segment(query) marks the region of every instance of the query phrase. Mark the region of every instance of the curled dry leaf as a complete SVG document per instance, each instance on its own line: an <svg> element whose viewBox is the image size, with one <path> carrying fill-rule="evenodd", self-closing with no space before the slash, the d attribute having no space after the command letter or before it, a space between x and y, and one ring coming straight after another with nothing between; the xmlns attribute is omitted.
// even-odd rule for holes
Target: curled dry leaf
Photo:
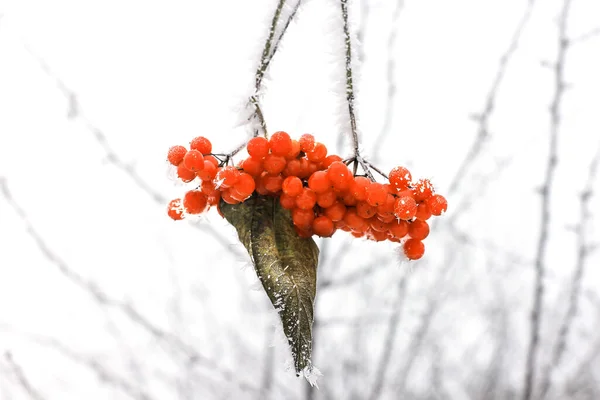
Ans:
<svg viewBox="0 0 600 400"><path fill-rule="evenodd" d="M220 209L224 216L236 229L240 240L247 249L263 287L280 317L286 337L291 348L297 376L303 371L312 369L311 359L312 347L312 328L314 316L314 304L316 292L316 277L319 249L312 238L301 238L295 231L289 211L281 207L278 198L256 194L242 203L231 205L224 202L220 202Z"/></svg>

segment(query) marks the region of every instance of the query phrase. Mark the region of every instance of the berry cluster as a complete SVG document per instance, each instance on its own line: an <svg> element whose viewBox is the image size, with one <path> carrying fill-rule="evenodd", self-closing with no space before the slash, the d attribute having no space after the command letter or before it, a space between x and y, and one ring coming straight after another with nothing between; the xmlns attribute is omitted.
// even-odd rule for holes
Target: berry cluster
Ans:
<svg viewBox="0 0 600 400"><path fill-rule="evenodd" d="M410 171L403 167L396 167L388 174L389 183L378 183L364 176L356 176L347 165L356 160L344 160L337 155L327 155L327 147L309 134L304 134L297 140L292 140L286 132L275 132L270 138L254 137L247 144L248 157L236 166L228 165L229 155L213 154L211 142L203 137L196 137L190 144L190 151L181 145L169 148L168 161L177 168L177 175L184 182L191 182L197 177L203 182L195 189L188 191L182 199L172 200L168 207L168 215L175 220L183 219L185 214L200 214L212 206L218 207L220 200L230 204L243 202L255 193L278 197L282 207L290 210L293 223L298 234L303 237L319 236L330 237L338 230L346 231L357 237L364 237L377 241L387 240L404 243L404 253L410 259L420 259L424 253L423 241L429 234L430 229L427 221L432 215L439 216L447 210L447 203L445 197L434 193L434 188L429 180L423 178L413 183Z"/></svg>

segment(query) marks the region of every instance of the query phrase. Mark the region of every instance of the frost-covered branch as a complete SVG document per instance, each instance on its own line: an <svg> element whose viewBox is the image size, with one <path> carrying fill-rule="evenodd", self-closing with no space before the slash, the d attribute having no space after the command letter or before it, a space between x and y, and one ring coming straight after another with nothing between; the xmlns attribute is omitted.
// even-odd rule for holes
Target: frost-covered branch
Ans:
<svg viewBox="0 0 600 400"><path fill-rule="evenodd" d="M345 72L346 94L353 146L353 156L352 161L354 164L354 174L356 174L357 166L360 165L364 171L366 176L373 181L376 180L370 171L368 163L366 163L360 153L359 146L359 142L354 104L354 88L352 64L352 46L348 18L348 9L347 0L341 0L341 13L343 21L343 28L345 48Z"/></svg>
<svg viewBox="0 0 600 400"><path fill-rule="evenodd" d="M393 118L396 95L396 79L395 81L396 65L395 48L399 23L399 18L404 5L404 0L395 0L394 9L391 28L387 43L387 63L386 67L387 93L386 103L383 126L375 140L377 144L381 143L386 136L389 135ZM374 160L378 160L379 151L373 154ZM377 148L381 149L382 145Z"/></svg>
<svg viewBox="0 0 600 400"><path fill-rule="evenodd" d="M483 145L490 135L489 128L489 120L493 113L497 96L510 62L519 45L520 39L525 28L531 16L535 0L529 0L527 4L524 12L512 36L508 47L502 55L491 86L488 91L484 105L482 109L476 116L477 125L477 133L466 155L462 161L449 187L449 193L454 193L458 188L466 176L467 172L472 166L483 149Z"/></svg>
<svg viewBox="0 0 600 400"><path fill-rule="evenodd" d="M570 42L573 44L578 43L585 42L598 36L600 36L600 27L598 27L578 36L571 38Z"/></svg>
<svg viewBox="0 0 600 400"><path fill-rule="evenodd" d="M591 246L586 235L589 223L592 219L592 209L590 205L590 201L593 195L593 188L597 173L598 165L600 161L600 146L590 164L587 178L584 189L579 197L579 208L580 216L578 224L576 228L577 256L575 268L570 285L567 310L560 325L557 340L553 348L551 362L542 380L541 397L543 400L551 389L553 373L561 364L567 345L567 341L572 328L573 322L578 312L580 297L582 289L582 279L586 263L591 250Z"/></svg>
<svg viewBox="0 0 600 400"><path fill-rule="evenodd" d="M295 16L303 0L297 1L286 21L279 35L276 38L276 32L279 25L283 10L287 0L279 0L273 15L269 31L263 50L260 62L255 75L255 94L249 98L249 103L254 108L254 112L249 118L257 117L265 138L268 134L265 118L261 108L259 99L262 86L263 79L273 58L276 53L283 38L288 28ZM257 129L253 135L257 137L259 133Z"/></svg>
<svg viewBox="0 0 600 400"><path fill-rule="evenodd" d="M35 388L26 375L22 368L14 359L10 352L6 352L4 355L4 359L10 370L12 372L16 379L20 388L27 394L30 399L37 400L45 400L46 398Z"/></svg>
<svg viewBox="0 0 600 400"><path fill-rule="evenodd" d="M548 153L545 169L544 183L541 189L540 226L540 231L538 239L535 260L535 278L533 298L533 304L530 314L530 325L529 340L526 350L527 357L525 371L522 399L529 400L533 399L535 376L537 365L537 356L540 339L544 292L544 282L546 270L546 257L550 226L550 204L558 155L558 138L561 122L560 112L565 86L564 65L566 61L566 55L569 45L567 34L567 22L570 8L571 0L564 0L558 20L558 52L554 67L554 94L550 108L550 132Z"/></svg>

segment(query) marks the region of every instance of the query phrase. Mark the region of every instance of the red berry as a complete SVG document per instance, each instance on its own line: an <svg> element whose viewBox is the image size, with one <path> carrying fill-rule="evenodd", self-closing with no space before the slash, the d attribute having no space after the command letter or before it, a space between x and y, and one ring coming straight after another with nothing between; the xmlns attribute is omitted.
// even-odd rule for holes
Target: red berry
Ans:
<svg viewBox="0 0 600 400"><path fill-rule="evenodd" d="M168 216L174 220L181 220L184 218L183 213L183 208L181 203L181 199L175 199L170 201L167 208L167 212Z"/></svg>
<svg viewBox="0 0 600 400"><path fill-rule="evenodd" d="M292 140L291 143L291 148L290 152L286 155L285 154L285 158L289 160L294 159L298 157L301 150L299 142L296 140Z"/></svg>
<svg viewBox="0 0 600 400"><path fill-rule="evenodd" d="M231 166L225 166L220 169L217 173L214 180L217 188L222 188L224 189L232 187L237 181L239 177L240 173L235 167Z"/></svg>
<svg viewBox="0 0 600 400"><path fill-rule="evenodd" d="M215 164L209 160L208 161L205 156L204 163L204 167L202 170L198 171L196 175L203 181L210 181L215 178L215 177L217 173L217 166L213 165Z"/></svg>
<svg viewBox="0 0 600 400"><path fill-rule="evenodd" d="M255 182L253 178L249 174L245 173L240 173L237 181L232 188L236 190L244 199L250 196L254 192L255 188Z"/></svg>
<svg viewBox="0 0 600 400"><path fill-rule="evenodd" d="M307 153L313 150L315 145L315 139L313 135L309 134L303 134L300 138L299 142L301 150L306 153Z"/></svg>
<svg viewBox="0 0 600 400"><path fill-rule="evenodd" d="M271 153L277 156L287 156L292 150L292 141L289 135L286 132L281 131L273 133L269 141L269 146Z"/></svg>
<svg viewBox="0 0 600 400"><path fill-rule="evenodd" d="M371 205L364 201L360 202L358 202L356 206L356 211L359 216L365 219L368 219L372 217L376 214L377 210L377 208Z"/></svg>
<svg viewBox="0 0 600 400"><path fill-rule="evenodd" d="M279 199L280 200L280 204L284 209L288 209L289 210L294 209L296 205L296 201L295 197L290 196L284 193L282 193Z"/></svg>
<svg viewBox="0 0 600 400"><path fill-rule="evenodd" d="M351 184L349 190L352 195L359 201L363 201L367 199L366 187L370 185L371 181L368 178L359 176L354 178L354 180Z"/></svg>
<svg viewBox="0 0 600 400"><path fill-rule="evenodd" d="M404 253L406 257L412 260L416 260L421 258L423 256L425 249L423 242L417 239L412 238L407 240L404 244Z"/></svg>
<svg viewBox="0 0 600 400"><path fill-rule="evenodd" d="M194 138L190 143L190 148L196 150L200 151L203 154L207 154L211 153L212 149L212 145L209 139L206 138L202 136L201 136Z"/></svg>
<svg viewBox="0 0 600 400"><path fill-rule="evenodd" d="M429 219L431 217L432 213L427 203L428 202L420 202L417 207L417 211L415 215L416 218L424 221Z"/></svg>
<svg viewBox="0 0 600 400"><path fill-rule="evenodd" d="M337 200L337 194L332 190L327 190L327 191L320 193L317 194L317 203L320 207L325 208L327 208L333 205Z"/></svg>
<svg viewBox="0 0 600 400"><path fill-rule="evenodd" d="M390 225L389 230L390 234L399 239L400 239L407 235L409 227L407 222L403 220L398 221L396 220L390 223Z"/></svg>
<svg viewBox="0 0 600 400"><path fill-rule="evenodd" d="M247 146L247 150L249 155L259 160L265 157L269 152L269 143L267 139L263 137L254 137L248 141Z"/></svg>
<svg viewBox="0 0 600 400"><path fill-rule="evenodd" d="M430 210L433 215L439 216L447 211L447 200L442 195L436 194L426 200L426 204L428 205Z"/></svg>
<svg viewBox="0 0 600 400"><path fill-rule="evenodd" d="M329 179L337 190L343 191L349 188L353 180L353 174L345 164L339 161L332 163L327 170L327 175Z"/></svg>
<svg viewBox="0 0 600 400"><path fill-rule="evenodd" d="M242 169L247 173L254 177L259 176L263 171L263 167L262 160L253 157L249 157L243 161L242 164Z"/></svg>
<svg viewBox="0 0 600 400"><path fill-rule="evenodd" d="M185 154L183 161L184 166L189 170L194 172L198 172L204 168L204 158L201 152L197 150L190 150Z"/></svg>
<svg viewBox="0 0 600 400"><path fill-rule="evenodd" d="M343 160L340 156L336 155L328 155L321 163L321 167L325 169L327 168L333 163L337 161L343 161Z"/></svg>
<svg viewBox="0 0 600 400"><path fill-rule="evenodd" d="M365 187L367 188L365 189L367 197L366 201L373 206L378 206L385 203L387 199L388 194L386 189L382 183L373 182L369 185Z"/></svg>
<svg viewBox="0 0 600 400"><path fill-rule="evenodd" d="M319 236L324 237L328 237L332 236L335 230L334 225L332 221L329 217L323 215L314 219L312 225L312 229L313 233Z"/></svg>
<svg viewBox="0 0 600 400"><path fill-rule="evenodd" d="M409 224L408 233L412 238L420 240L424 240L429 234L430 230L429 226L427 222L419 219L416 219Z"/></svg>
<svg viewBox="0 0 600 400"><path fill-rule="evenodd" d="M185 147L177 145L178 146L173 146L169 148L167 158L169 162L170 163L175 166L177 166L182 162L184 157L187 152L187 150Z"/></svg>
<svg viewBox="0 0 600 400"><path fill-rule="evenodd" d="M316 171L309 177L308 182L308 187L316 193L322 193L330 190L332 185L330 180L326 171Z"/></svg>
<svg viewBox="0 0 600 400"><path fill-rule="evenodd" d="M265 171L272 175L276 175L281 173L285 168L287 163L285 157L272 154L270 154L265 157L263 164Z"/></svg>
<svg viewBox="0 0 600 400"><path fill-rule="evenodd" d="M177 170L177 174L180 179L185 183L186 183L190 182L196 178L196 174L185 167L183 162L182 162L178 165Z"/></svg>
<svg viewBox="0 0 600 400"><path fill-rule="evenodd" d="M312 151L306 152L306 155L309 160L317 163L323 161L327 155L327 149L325 145L321 143L317 142L314 147Z"/></svg>
<svg viewBox="0 0 600 400"><path fill-rule="evenodd" d="M268 191L272 193L276 193L280 191L282 189L283 177L280 175L273 176L271 175L266 175L262 177L262 181L265 187Z"/></svg>
<svg viewBox="0 0 600 400"><path fill-rule="evenodd" d="M342 203L338 201L329 207L325 208L324 213L327 217L328 216L333 222L340 221L343 219L346 212L346 206Z"/></svg>
<svg viewBox="0 0 600 400"><path fill-rule="evenodd" d="M404 196L396 199L394 210L394 214L400 219L405 220L409 220L413 218L416 214L417 209L417 205L415 201L412 197Z"/></svg>
<svg viewBox="0 0 600 400"><path fill-rule="evenodd" d="M292 219L295 226L307 228L311 226L314 219L314 212L312 209L308 209L294 208L292 211Z"/></svg>
<svg viewBox="0 0 600 400"><path fill-rule="evenodd" d="M302 182L298 177L294 176L289 176L283 180L282 187L282 191L289 196L294 197L299 196L302 192L303 186Z"/></svg>
<svg viewBox="0 0 600 400"><path fill-rule="evenodd" d="M304 210L312 209L316 203L317 197L315 192L309 188L303 188L301 193L296 199L296 206L301 209L306 209Z"/></svg>
<svg viewBox="0 0 600 400"><path fill-rule="evenodd" d="M201 213L206 209L207 203L207 198L205 194L198 190L191 190L186 193L183 198L183 206L186 212L190 214L197 214Z"/></svg>
<svg viewBox="0 0 600 400"><path fill-rule="evenodd" d="M421 179L413 185L413 191L415 200L418 202L424 201L433 195L434 189L429 179Z"/></svg>
<svg viewBox="0 0 600 400"><path fill-rule="evenodd" d="M391 186L397 190L405 190L408 186L412 179L411 173L408 169L404 167L399 166L392 169L389 174L389 181Z"/></svg>

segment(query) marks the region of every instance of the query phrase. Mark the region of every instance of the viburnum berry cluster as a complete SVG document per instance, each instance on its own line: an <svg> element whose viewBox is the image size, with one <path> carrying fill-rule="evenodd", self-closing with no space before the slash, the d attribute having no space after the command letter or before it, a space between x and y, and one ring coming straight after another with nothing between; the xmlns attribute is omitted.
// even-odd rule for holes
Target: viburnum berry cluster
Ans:
<svg viewBox="0 0 600 400"><path fill-rule="evenodd" d="M427 221L432 215L439 216L447 210L447 200L434 192L434 187L428 179L413 181L409 169L400 166L393 168L387 177L388 183L379 183L365 176L356 175L348 166L357 160L352 159L344 160L339 155L329 155L325 144L316 141L312 134L304 134L297 140L293 140L288 133L280 131L273 134L269 138L255 137L249 140L246 146L249 156L236 166L230 165L231 155L212 153L212 144L206 137L197 137L191 141L189 150L182 146L172 146L168 152L168 161L177 168L177 175L185 184L199 178L201 184L196 188L185 193L182 199L174 199L168 205L168 215L175 220L181 220L188 214L201 214L213 206L218 207L221 200L229 204L242 203L254 194L278 197L282 207L290 210L293 223L298 235L307 238L313 236L330 237L338 230L349 232L355 237L363 237L376 241L388 240L401 243L407 258L415 260L423 256L425 249L423 241L429 234L430 228Z"/></svg>

